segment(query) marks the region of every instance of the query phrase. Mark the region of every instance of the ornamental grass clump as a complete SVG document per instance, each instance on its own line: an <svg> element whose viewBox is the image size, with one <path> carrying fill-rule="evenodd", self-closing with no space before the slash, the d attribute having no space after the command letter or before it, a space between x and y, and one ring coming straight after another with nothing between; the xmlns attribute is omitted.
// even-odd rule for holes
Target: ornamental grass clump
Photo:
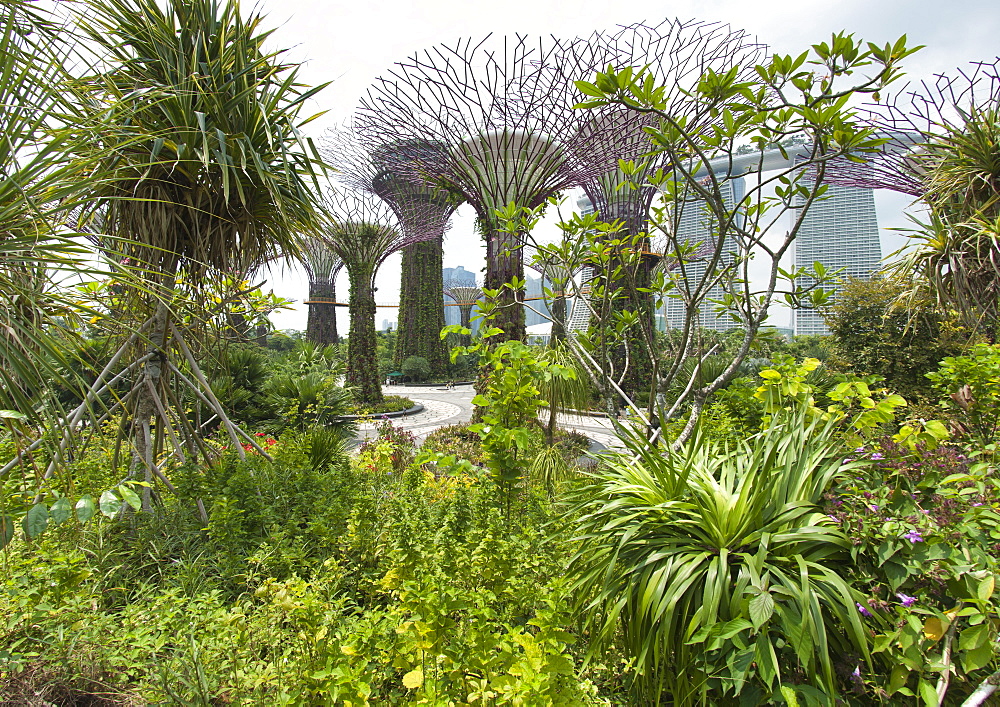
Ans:
<svg viewBox="0 0 1000 707"><path fill-rule="evenodd" d="M718 704L723 700L748 699L751 705L781 695L798 694L823 700L838 693L838 664L851 654L855 663L870 660L866 637L857 604L862 598L840 576L840 564L849 557L850 541L818 506L825 490L843 469L862 464L857 461L845 464L835 422L807 416L802 407L774 415L765 431L745 441L725 445L711 442L701 431L676 450L648 447L632 441L628 454L617 455L593 473L592 483L575 495L577 552L570 563L584 624L596 652L617 643L632 660L634 697L643 703L659 703L668 694L675 705Z"/></svg>

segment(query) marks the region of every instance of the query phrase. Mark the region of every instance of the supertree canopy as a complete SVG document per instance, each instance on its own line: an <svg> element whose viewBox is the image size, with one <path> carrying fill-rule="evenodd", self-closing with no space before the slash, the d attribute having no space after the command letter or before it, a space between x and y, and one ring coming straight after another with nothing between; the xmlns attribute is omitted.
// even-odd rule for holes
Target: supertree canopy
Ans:
<svg viewBox="0 0 1000 707"><path fill-rule="evenodd" d="M476 304L483 296L482 290L477 286L471 286L448 281L444 283L444 294L453 300L459 307L461 326L467 329L471 329L471 318L472 310Z"/></svg>
<svg viewBox="0 0 1000 707"><path fill-rule="evenodd" d="M698 104L688 98L708 69L721 73L736 70L736 81L750 78L767 49L741 30L733 30L726 24L667 19L656 25L636 24L624 26L614 33L596 33L586 41L572 42L566 50L578 57L571 61L563 61L561 65L611 65L617 70L627 67L645 68L657 86L664 87L665 110L692 129L705 122L709 114L698 114ZM609 150L618 157L609 170L596 172L581 184L596 211L607 221L622 220L626 233L635 234L646 231L650 205L659 188L648 182L656 170L669 167L664 156L641 158L651 147L645 128L653 126L658 122L651 116L631 111L623 106L616 105L589 110L590 119L583 127L586 139L591 144L602 142L607 146L599 151L600 158ZM637 170L630 175L620 169L618 161L637 160ZM580 94L578 100L587 98Z"/></svg>
<svg viewBox="0 0 1000 707"><path fill-rule="evenodd" d="M426 359L435 373L444 372L448 360L446 347L438 334L445 324L441 305L443 290L442 276L443 240L449 219L461 202L461 198L446 190L412 178L412 165L416 159L432 159L433 153L443 150L442 146L429 143L397 142L378 146L363 146L352 127L328 132L324 148L328 161L338 169L337 179L353 188L379 196L394 212L404 233L431 234L426 237L402 248L402 259L398 333L395 355L397 365L410 356L419 356Z"/></svg>
<svg viewBox="0 0 1000 707"><path fill-rule="evenodd" d="M346 383L356 389L356 397L363 401L377 403L383 401L376 361L377 345L375 323L376 308L374 279L380 266L389 255L415 242L432 237L431 229L405 231L391 208L376 195L356 190L341 189L329 192L323 201L327 216L325 235L330 249L341 258L348 273L350 284L350 326Z"/></svg>
<svg viewBox="0 0 1000 707"><path fill-rule="evenodd" d="M582 111L574 111L575 88L565 77L589 77L597 67L589 65L566 66L554 72L553 65L587 58L584 53L567 53L556 39L531 39L520 35L513 38L487 38L478 42L463 40L452 46L442 45L414 55L377 80L363 100L356 120L366 142L376 147L389 144L442 145L444 150L413 150L405 172L413 181L425 181L459 194L476 209L480 229L487 246L486 288L497 289L514 278L523 279L522 235L516 227L505 230L497 212L510 204L534 209L554 195L610 168L619 158L594 140L582 127L588 119ZM502 309L495 322L511 338L524 338L524 314L517 302L519 293L507 290L500 297Z"/></svg>
<svg viewBox="0 0 1000 707"><path fill-rule="evenodd" d="M887 141L880 151L866 156L864 162L837 160L827 167L826 181L861 188L888 189L916 197L925 197L934 187L929 177L935 165L957 144L955 138L980 131L983 126L996 125L998 107L1000 103L1000 58L991 62L975 62L967 69L960 69L953 75L939 74L930 81L922 81L914 87L907 87L880 103L864 106L858 110L858 117ZM994 147L993 158L998 158Z"/></svg>
<svg viewBox="0 0 1000 707"><path fill-rule="evenodd" d="M323 239L312 238L304 243L301 262L309 278L308 317L306 335L309 340L322 345L338 343L336 312L336 296L335 279L343 265L342 259Z"/></svg>

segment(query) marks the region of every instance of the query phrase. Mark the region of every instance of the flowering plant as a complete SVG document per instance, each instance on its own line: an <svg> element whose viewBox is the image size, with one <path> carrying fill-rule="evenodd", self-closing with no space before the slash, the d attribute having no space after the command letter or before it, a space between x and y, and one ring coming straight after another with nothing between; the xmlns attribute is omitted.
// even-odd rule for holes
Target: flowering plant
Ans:
<svg viewBox="0 0 1000 707"><path fill-rule="evenodd" d="M869 688L883 697L898 694L920 697L925 704L938 704L946 691L967 691L984 678L976 674L996 662L996 640L1000 617L994 589L998 578L997 558L1000 553L1000 489L988 466L973 461L954 446L912 449L887 439L873 447L858 447L845 462L839 482L825 497L825 510L852 542L854 584L869 597L857 607L875 635L873 653L885 658L890 679L873 681ZM859 668L856 684L863 691L865 679Z"/></svg>

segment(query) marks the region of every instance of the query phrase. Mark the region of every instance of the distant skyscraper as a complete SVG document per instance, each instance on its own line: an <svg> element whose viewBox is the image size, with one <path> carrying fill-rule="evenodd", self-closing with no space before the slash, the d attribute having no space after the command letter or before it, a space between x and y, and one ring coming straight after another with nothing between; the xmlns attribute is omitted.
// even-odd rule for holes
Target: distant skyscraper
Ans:
<svg viewBox="0 0 1000 707"><path fill-rule="evenodd" d="M463 266L458 266L453 268L442 268L444 282L449 282L454 285L463 286L476 286L476 277L475 273L465 270Z"/></svg>
<svg viewBox="0 0 1000 707"><path fill-rule="evenodd" d="M526 301L525 318L526 327L545 323L550 321L548 308L544 299L544 289L545 284L542 278L537 278L526 275L525 291L524 296Z"/></svg>
<svg viewBox="0 0 1000 707"><path fill-rule="evenodd" d="M686 240L691 247L714 240L715 228L703 202L689 200L683 207L678 225L678 240L681 244ZM717 305L714 301L721 300L725 294L725 288L719 283L712 287L698 305L698 327L719 331L723 331L742 326L727 315L720 316L715 310ZM730 210L743 199L745 194L745 183L743 178L726 179L724 174L720 174L720 188L723 193L725 206ZM683 328L686 316L686 305L682 299L667 297L664 308L667 328ZM705 275L707 265L704 261L695 260L684 264L686 276L693 289ZM722 262L726 262L725 254ZM679 283L679 287L683 287L683 283Z"/></svg>
<svg viewBox="0 0 1000 707"><path fill-rule="evenodd" d="M823 198L813 202L799 230L793 248L794 264L809 267L819 260L827 270L844 269L840 277L867 278L877 269L881 256L878 226L872 189L830 185ZM763 153L749 153L733 158L731 167L736 174L761 167L764 171L787 168L796 157L794 146L784 155L777 149ZM703 242L712 232L704 210L697 208L697 204L687 204L679 225L680 237ZM812 310L793 311L793 327L795 334L827 334L828 330L820 312ZM715 305L707 301L699 307L699 324L707 329L724 330L741 326L726 315L718 316L713 310ZM728 190L723 194L727 208L738 202L745 196L745 178L727 180L722 187ZM671 298L666 305L667 324L671 327L682 326L684 319L684 304ZM704 266L695 262L686 266L691 278L699 278L704 272ZM724 294L724 289L716 285L708 294L707 300L719 300ZM827 289L838 290L835 286L828 285ZM810 284L804 280L800 284Z"/></svg>
<svg viewBox="0 0 1000 707"><path fill-rule="evenodd" d="M878 269L881 256L879 233L873 190L835 185L830 185L823 199L813 202L804 219L794 245L794 265L810 268L817 260L829 271L843 268L840 278L867 278ZM794 310L793 315L793 328L796 335L830 333L821 314L815 310ZM840 288L827 286L835 292Z"/></svg>

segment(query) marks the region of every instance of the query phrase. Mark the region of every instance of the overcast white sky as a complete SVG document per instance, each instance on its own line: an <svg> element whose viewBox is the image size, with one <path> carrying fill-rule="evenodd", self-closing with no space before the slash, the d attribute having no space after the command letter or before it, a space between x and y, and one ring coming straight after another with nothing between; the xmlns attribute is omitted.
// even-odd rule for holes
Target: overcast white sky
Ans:
<svg viewBox="0 0 1000 707"><path fill-rule="evenodd" d="M750 33L779 53L799 53L841 29L871 42L886 43L905 33L911 43L928 45L905 63L909 77L922 78L977 60L991 60L1000 54L1000 3L995 0L962 0L953 3L928 0L684 0L615 2L607 0L493 0L486 2L451 0L386 0L375 2L332 3L321 0L262 0L259 5L276 29L271 39L272 48L290 47L289 59L304 63L301 76L309 84L332 82L314 101L314 110L329 112L313 124L310 133L318 137L324 129L348 118L368 85L394 63L422 49L464 37L480 38L489 33L575 36L640 21L657 22L667 17L725 22ZM473 230L473 214L467 205L460 208L445 241L445 266L479 270L483 264L483 246ZM879 193L876 199L883 236L883 252L887 254L901 243L901 237L885 228L906 225L902 213L909 200L896 195ZM301 303L307 296L307 282L300 271L274 272L268 285L278 294ZM399 255L384 264L377 280L379 302L397 302L399 285ZM295 310L274 315L276 327L305 329L306 307L299 303ZM379 309L376 323L397 317L394 309ZM338 281L338 293L344 302L348 293L346 273ZM346 333L346 311L341 313L342 331Z"/></svg>

